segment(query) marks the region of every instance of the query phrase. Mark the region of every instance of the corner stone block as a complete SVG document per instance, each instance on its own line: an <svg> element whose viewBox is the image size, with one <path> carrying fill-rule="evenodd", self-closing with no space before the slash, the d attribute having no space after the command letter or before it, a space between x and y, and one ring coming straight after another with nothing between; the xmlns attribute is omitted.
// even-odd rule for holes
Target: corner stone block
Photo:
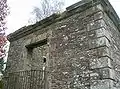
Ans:
<svg viewBox="0 0 120 89"><path fill-rule="evenodd" d="M91 83L90 89L118 89L113 86L113 80L107 79L103 80L92 80Z"/></svg>
<svg viewBox="0 0 120 89"><path fill-rule="evenodd" d="M111 40L110 35L110 33L103 27L100 28L95 30L92 30L87 32L88 34L88 38L90 39L94 39L100 37L105 37L110 40Z"/></svg>
<svg viewBox="0 0 120 89"><path fill-rule="evenodd" d="M109 79L113 79L114 81L114 78L115 74L113 69L107 68L103 68L101 69L92 69L90 75L90 79L93 80L98 80Z"/></svg>
<svg viewBox="0 0 120 89"><path fill-rule="evenodd" d="M97 48L97 55L98 57L102 57L106 56L111 58L111 53L110 49L106 46L102 46L102 47Z"/></svg>
<svg viewBox="0 0 120 89"><path fill-rule="evenodd" d="M89 40L89 49L95 48L103 46L109 46L110 45L107 38L105 37L99 37L101 38L97 38L95 39Z"/></svg>
<svg viewBox="0 0 120 89"><path fill-rule="evenodd" d="M99 13L98 11L95 15L94 13L94 20L101 19L103 18L103 12L101 10Z"/></svg>
<svg viewBox="0 0 120 89"><path fill-rule="evenodd" d="M112 66L112 60L110 58L106 57L103 57L99 58L91 58L90 61L90 68L92 69L96 68L109 67L111 68Z"/></svg>
<svg viewBox="0 0 120 89"><path fill-rule="evenodd" d="M105 23L103 19L100 19L100 20L89 22L91 23L87 24L87 29L88 31L98 29L105 26Z"/></svg>

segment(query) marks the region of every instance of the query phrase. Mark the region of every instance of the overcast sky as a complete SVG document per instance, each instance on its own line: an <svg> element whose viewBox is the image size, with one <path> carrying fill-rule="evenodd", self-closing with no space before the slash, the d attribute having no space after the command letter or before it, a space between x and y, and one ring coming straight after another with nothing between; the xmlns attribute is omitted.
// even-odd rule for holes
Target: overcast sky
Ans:
<svg viewBox="0 0 120 89"><path fill-rule="evenodd" d="M8 0L8 2L10 9L10 16L9 14L7 21L8 19L7 27L8 25L8 30L5 32L8 34L14 32L14 31L19 29L20 28L24 26L28 23L28 18L29 20L30 13L32 10L34 6L38 6L39 5L39 1L41 0ZM120 0L109 0L113 6L120 18ZM76 2L81 1L79 0L65 0L66 7Z"/></svg>

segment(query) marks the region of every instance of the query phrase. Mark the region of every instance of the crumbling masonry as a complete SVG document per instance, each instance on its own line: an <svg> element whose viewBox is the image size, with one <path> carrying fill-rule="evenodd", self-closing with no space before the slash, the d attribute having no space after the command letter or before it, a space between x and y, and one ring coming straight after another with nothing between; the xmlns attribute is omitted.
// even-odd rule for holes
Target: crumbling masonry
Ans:
<svg viewBox="0 0 120 89"><path fill-rule="evenodd" d="M120 89L120 33L120 29L119 25L120 21L119 18L111 5L108 0L83 0L65 9L67 10L61 14L54 14L35 24L30 26L24 27L9 35L8 38L11 43L9 53L7 66L6 73L6 77L4 78L5 84L5 89Z"/></svg>

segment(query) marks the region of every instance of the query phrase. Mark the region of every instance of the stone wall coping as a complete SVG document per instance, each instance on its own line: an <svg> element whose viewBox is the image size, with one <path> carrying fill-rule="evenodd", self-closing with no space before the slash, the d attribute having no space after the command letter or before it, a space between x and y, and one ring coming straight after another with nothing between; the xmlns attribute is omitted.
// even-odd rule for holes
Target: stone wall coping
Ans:
<svg viewBox="0 0 120 89"><path fill-rule="evenodd" d="M66 8L66 12L65 10L62 14L57 14L55 13L48 17L40 21L35 23L35 24L27 26L25 26L21 28L13 33L12 33L7 36L9 41L11 42L16 40L20 38L30 34L38 30L42 30L41 29L50 25L56 22L69 17L70 16L75 14L76 13L81 12L89 8L94 6L95 5L101 4L102 5L104 10L107 14L109 17L113 22L120 32L119 26L120 28L120 20L117 14L110 3L109 2L108 0L83 0L81 1L80 1ZM35 29L38 27L39 25L39 29Z"/></svg>

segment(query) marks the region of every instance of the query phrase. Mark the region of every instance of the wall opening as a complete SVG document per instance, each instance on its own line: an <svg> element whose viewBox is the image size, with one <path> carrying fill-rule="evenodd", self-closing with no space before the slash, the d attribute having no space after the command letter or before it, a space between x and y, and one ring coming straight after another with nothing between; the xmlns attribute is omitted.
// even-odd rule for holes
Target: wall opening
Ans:
<svg viewBox="0 0 120 89"><path fill-rule="evenodd" d="M32 70L43 70L43 67L44 69L47 65L46 66L47 62L47 58L48 50L47 39L45 39L38 42L34 43L33 43L29 45L26 45L26 47L28 51L28 58L30 61L30 65L32 66L30 66Z"/></svg>

